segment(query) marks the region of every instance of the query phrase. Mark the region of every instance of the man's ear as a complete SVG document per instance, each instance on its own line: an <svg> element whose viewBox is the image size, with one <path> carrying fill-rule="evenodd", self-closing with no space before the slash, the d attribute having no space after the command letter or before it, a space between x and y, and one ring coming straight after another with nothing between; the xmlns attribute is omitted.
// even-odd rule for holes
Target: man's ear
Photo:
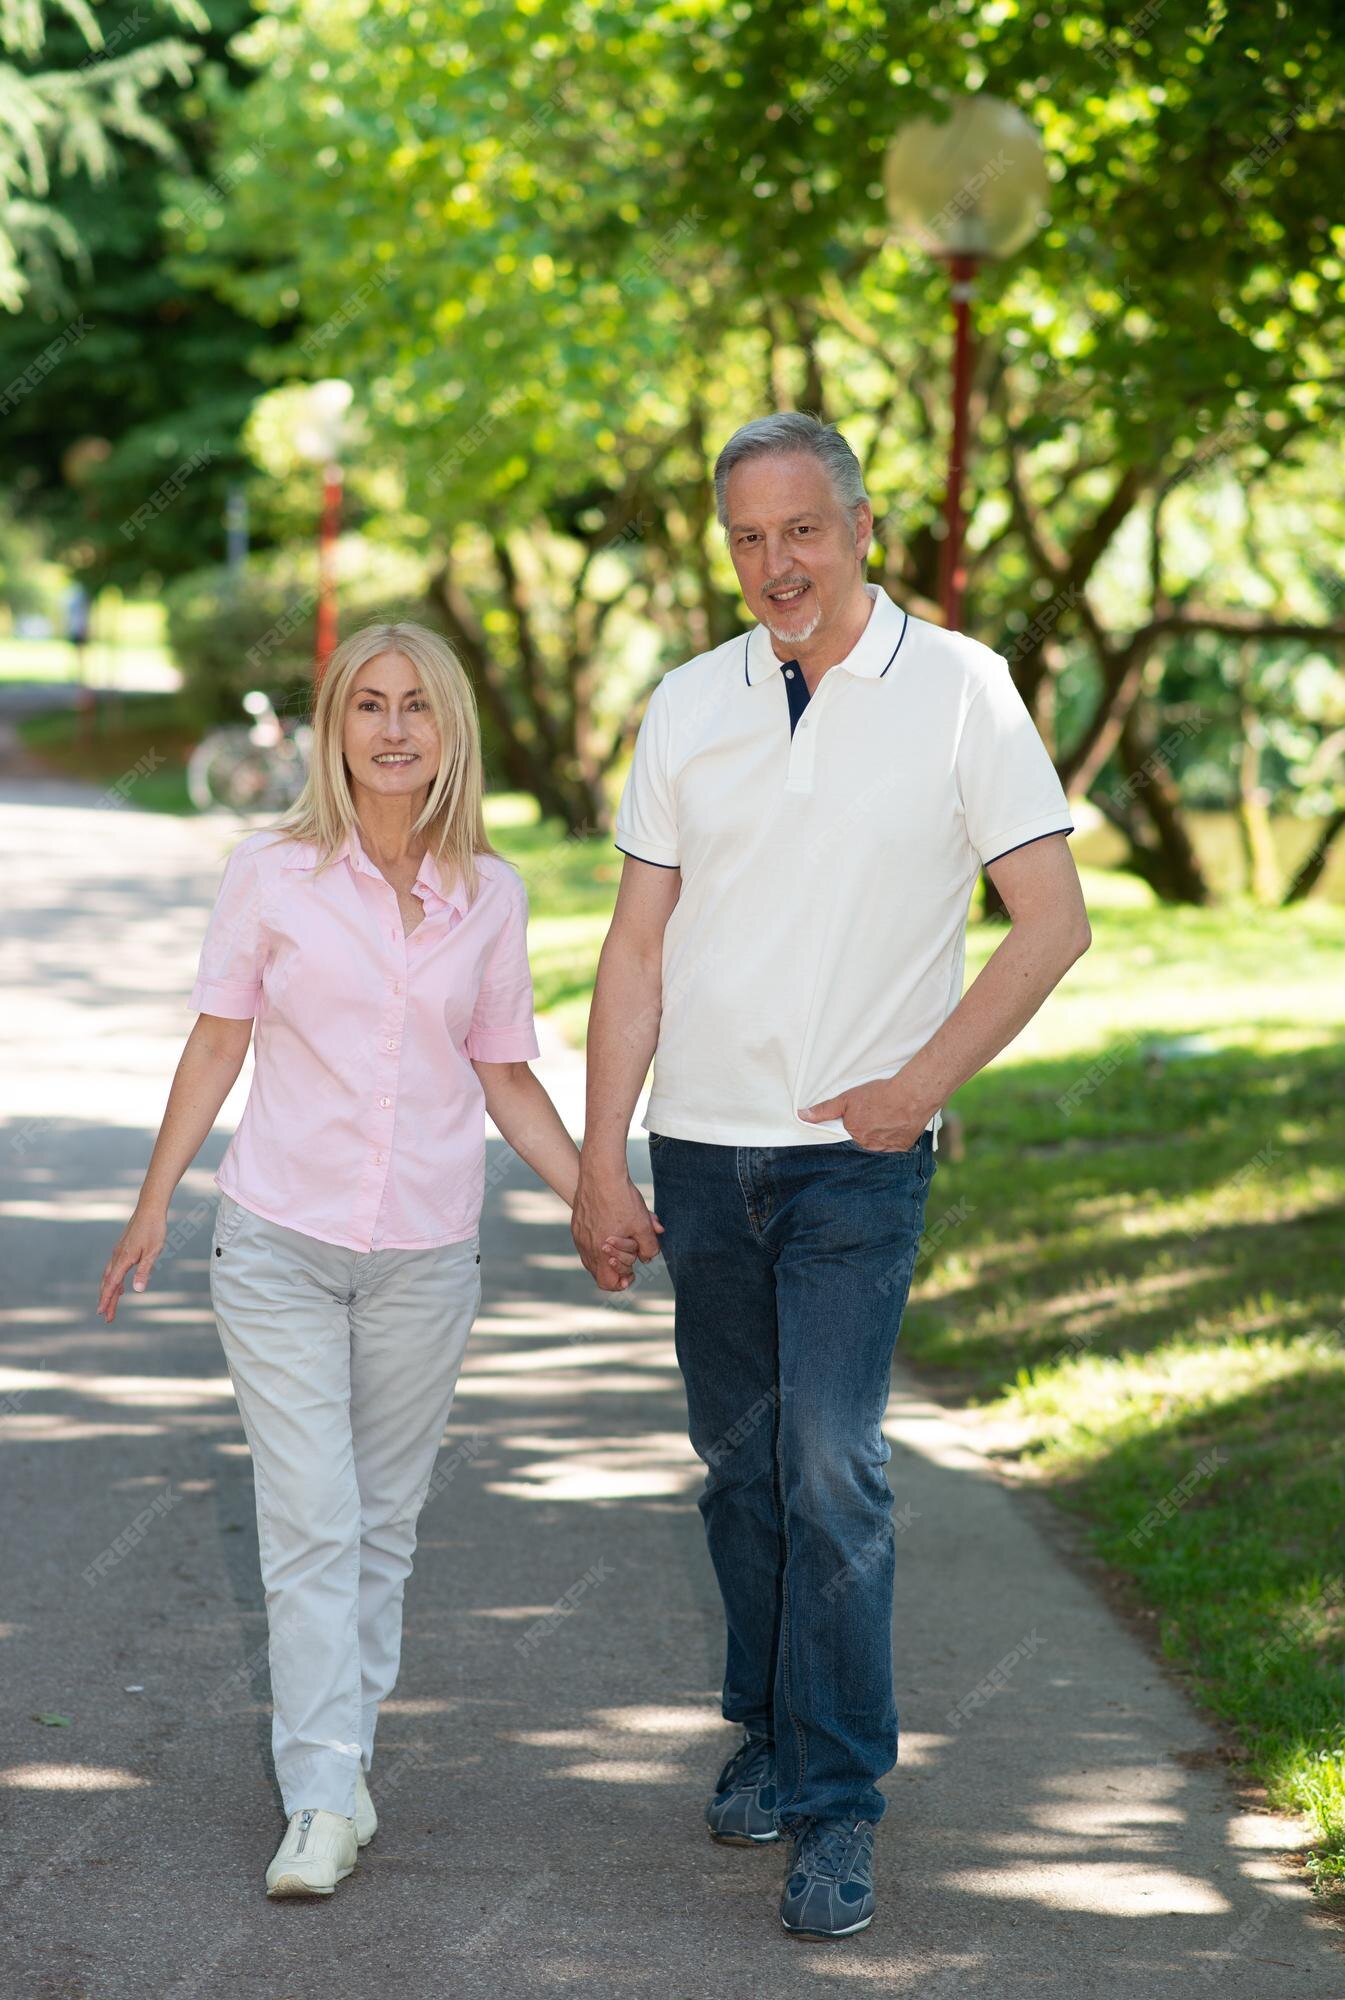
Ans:
<svg viewBox="0 0 1345 2000"><path fill-rule="evenodd" d="M855 552L862 570L866 565L873 534L874 518L872 508L868 501L860 502L855 511Z"/></svg>

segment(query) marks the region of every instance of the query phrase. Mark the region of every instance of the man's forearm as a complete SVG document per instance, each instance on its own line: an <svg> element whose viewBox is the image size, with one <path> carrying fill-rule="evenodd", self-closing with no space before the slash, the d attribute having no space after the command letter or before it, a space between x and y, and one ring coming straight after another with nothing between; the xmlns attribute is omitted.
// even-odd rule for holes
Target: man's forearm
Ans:
<svg viewBox="0 0 1345 2000"><path fill-rule="evenodd" d="M902 1096L926 1118L945 1103L957 1088L981 1070L1017 1036L1086 947L1072 923L1019 921L1014 923L948 1018L898 1074Z"/></svg>
<svg viewBox="0 0 1345 2000"><path fill-rule="evenodd" d="M625 1163L630 1120L656 1048L661 1014L661 960L628 949L610 934L600 958L587 1035L586 1119L583 1151L586 1158L602 1163Z"/></svg>

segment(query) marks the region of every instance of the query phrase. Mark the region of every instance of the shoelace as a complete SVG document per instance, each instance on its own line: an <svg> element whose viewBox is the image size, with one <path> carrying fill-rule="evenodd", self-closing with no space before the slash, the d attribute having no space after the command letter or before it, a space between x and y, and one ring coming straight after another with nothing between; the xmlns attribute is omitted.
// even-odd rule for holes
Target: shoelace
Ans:
<svg viewBox="0 0 1345 2000"><path fill-rule="evenodd" d="M760 1739L747 1739L730 1759L722 1772L717 1789L723 1791L759 1784L768 1772L773 1758L772 1745Z"/></svg>
<svg viewBox="0 0 1345 2000"><path fill-rule="evenodd" d="M839 1880L855 1839L855 1827L851 1825L829 1825L814 1822L804 1833L798 1852L796 1866L810 1874Z"/></svg>

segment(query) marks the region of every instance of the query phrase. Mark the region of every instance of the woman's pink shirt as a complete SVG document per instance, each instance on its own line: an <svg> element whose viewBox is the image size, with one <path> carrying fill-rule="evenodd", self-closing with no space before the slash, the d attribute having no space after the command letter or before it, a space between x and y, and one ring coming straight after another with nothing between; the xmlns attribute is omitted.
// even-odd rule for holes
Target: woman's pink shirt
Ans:
<svg viewBox="0 0 1345 2000"><path fill-rule="evenodd" d="M318 848L260 832L247 836L229 856L205 937L189 1004L196 1012L255 1021L253 1082L242 1118L214 1178L217 1186L251 1211L325 1241L360 1251L434 1247L468 1238L477 1231L484 1193L484 1094L471 1062L521 1062L538 1056L526 939L527 896L517 871L497 856L478 856L479 892L470 907L459 885L445 893L437 866L427 853L414 886L426 916L407 936L394 889L368 857L354 829L332 867L317 877Z"/></svg>

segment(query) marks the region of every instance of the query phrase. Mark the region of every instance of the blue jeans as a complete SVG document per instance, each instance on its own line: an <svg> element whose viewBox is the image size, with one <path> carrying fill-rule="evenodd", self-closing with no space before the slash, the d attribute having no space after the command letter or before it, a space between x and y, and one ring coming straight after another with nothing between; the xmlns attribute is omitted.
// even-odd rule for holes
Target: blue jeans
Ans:
<svg viewBox="0 0 1345 2000"><path fill-rule="evenodd" d="M778 1827L788 1832L807 1819L852 1816L878 1822L887 1807L876 1783L896 1762L898 1735L891 1652L895 1542L883 1425L894 1349L913 1272L936 1159L928 1130L908 1152L868 1152L851 1140L793 1147L733 1147L650 1134L654 1202L674 1291L676 1349L687 1392L690 1440L709 1470L699 1502L728 1626L722 1714L775 1744Z"/></svg>

